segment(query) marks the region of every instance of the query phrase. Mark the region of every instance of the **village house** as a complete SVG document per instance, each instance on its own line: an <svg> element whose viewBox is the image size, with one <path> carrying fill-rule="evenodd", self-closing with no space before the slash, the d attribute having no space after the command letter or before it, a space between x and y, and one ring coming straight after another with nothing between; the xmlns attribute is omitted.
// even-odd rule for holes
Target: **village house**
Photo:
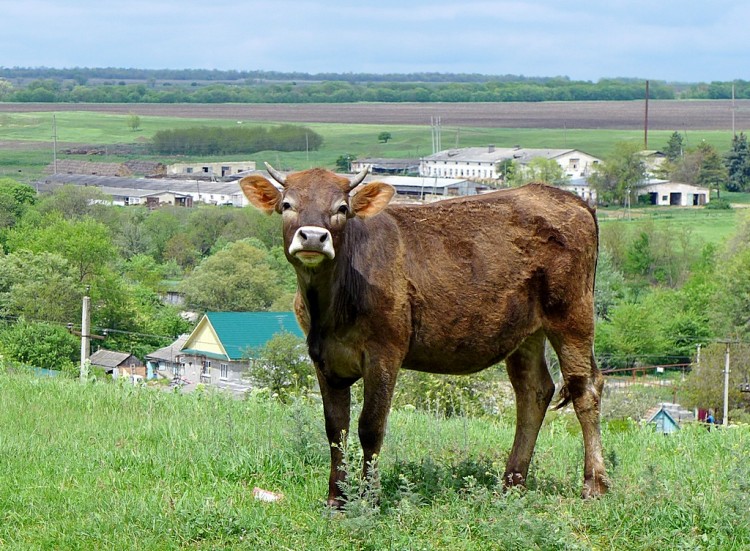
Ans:
<svg viewBox="0 0 750 551"><path fill-rule="evenodd" d="M246 372L257 350L263 347L276 333L287 332L302 338L303 334L292 312L207 312L200 320L192 332L187 337L175 356L178 368L169 362L159 363L157 369L159 374L168 377L179 376L192 383L200 382L241 393L251 388Z"/></svg>
<svg viewBox="0 0 750 551"><path fill-rule="evenodd" d="M113 351L104 349L100 349L90 355L89 360L92 366L102 368L106 374L111 375L114 380L120 377L127 377L145 379L147 375L145 365L135 356L129 353Z"/></svg>
<svg viewBox="0 0 750 551"><path fill-rule="evenodd" d="M184 375L182 371L181 356L181 350L188 338L190 334L182 334L174 342L169 345L154 351L146 355L147 378L153 378L159 375L172 378Z"/></svg>

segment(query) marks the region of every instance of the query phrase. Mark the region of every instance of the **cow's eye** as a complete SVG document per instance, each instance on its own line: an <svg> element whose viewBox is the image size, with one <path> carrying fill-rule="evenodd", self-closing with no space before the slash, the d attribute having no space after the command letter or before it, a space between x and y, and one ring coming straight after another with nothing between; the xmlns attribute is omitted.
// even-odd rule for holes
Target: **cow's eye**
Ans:
<svg viewBox="0 0 750 551"><path fill-rule="evenodd" d="M282 212L285 211L286 211L292 208L292 205L288 202L286 201L282 203L281 208Z"/></svg>
<svg viewBox="0 0 750 551"><path fill-rule="evenodd" d="M347 215L349 211L349 209L347 205L343 204L339 206L337 212L340 214Z"/></svg>

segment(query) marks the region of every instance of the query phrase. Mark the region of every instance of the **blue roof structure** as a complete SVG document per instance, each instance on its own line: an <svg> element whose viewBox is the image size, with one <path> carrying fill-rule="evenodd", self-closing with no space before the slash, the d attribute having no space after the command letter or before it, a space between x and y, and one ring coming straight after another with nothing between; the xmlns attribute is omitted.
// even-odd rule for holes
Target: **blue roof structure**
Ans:
<svg viewBox="0 0 750 551"><path fill-rule="evenodd" d="M207 312L194 329L181 352L186 353L193 353L230 360L240 360L247 357L249 351L263 347L270 341L273 336L279 333L287 332L300 337L305 337L293 312ZM215 343L207 343L205 335L199 341L195 336L205 334L207 324L219 342ZM217 344L223 353L212 351L213 346L204 346L209 349L203 351L204 345Z"/></svg>

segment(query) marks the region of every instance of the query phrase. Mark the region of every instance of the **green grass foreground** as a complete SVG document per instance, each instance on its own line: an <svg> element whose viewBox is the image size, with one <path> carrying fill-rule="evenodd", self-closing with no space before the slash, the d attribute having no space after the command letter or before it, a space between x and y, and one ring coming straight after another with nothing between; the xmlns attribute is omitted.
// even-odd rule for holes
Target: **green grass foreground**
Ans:
<svg viewBox="0 0 750 551"><path fill-rule="evenodd" d="M750 549L750 493L750 427L708 430L695 426L668 437L620 420L604 427L604 444L614 488L605 498L585 502L579 499L582 446L577 422L568 414L550 414L540 437L528 490L503 493L496 485L513 436L512 412L494 419L443 418L408 410L393 411L381 465L382 481L381 507L378 512L362 503L344 513L330 515L322 508L329 460L319 403L299 403L289 406L257 399L240 401L209 393L181 395L154 389L102 384L81 385L74 381L0 372L0 548L15 549L452 549ZM283 493L284 500L270 504L253 499L254 486Z"/></svg>

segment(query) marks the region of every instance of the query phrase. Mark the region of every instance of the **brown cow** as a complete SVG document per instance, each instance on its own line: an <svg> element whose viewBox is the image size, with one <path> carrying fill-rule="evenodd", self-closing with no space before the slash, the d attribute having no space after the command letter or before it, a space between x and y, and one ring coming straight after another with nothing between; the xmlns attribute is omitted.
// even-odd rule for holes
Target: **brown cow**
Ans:
<svg viewBox="0 0 750 551"><path fill-rule="evenodd" d="M600 401L603 379L593 359L594 321L594 283L598 241L597 221L588 206L573 194L539 183L479 196L456 198L421 206L387 206L395 190L382 182L361 185L365 170L351 181L321 168L286 175L266 166L281 190L261 175L246 176L239 183L250 202L263 211L282 214L285 254L297 273L298 289L294 308L304 331L320 385L328 440L332 444L328 505L341 506L342 456L338 445L350 427L350 386L361 378L364 383L364 403L357 427L366 465L379 453L399 369L404 368L432 373L467 374L480 371L504 359L516 398L517 419L515 437L504 475L505 485L524 485L538 432L556 389L544 359L545 339L549 339L559 358L563 377L562 404L572 400L582 430L585 450L583 497L600 496L607 488L600 433Z"/></svg>

